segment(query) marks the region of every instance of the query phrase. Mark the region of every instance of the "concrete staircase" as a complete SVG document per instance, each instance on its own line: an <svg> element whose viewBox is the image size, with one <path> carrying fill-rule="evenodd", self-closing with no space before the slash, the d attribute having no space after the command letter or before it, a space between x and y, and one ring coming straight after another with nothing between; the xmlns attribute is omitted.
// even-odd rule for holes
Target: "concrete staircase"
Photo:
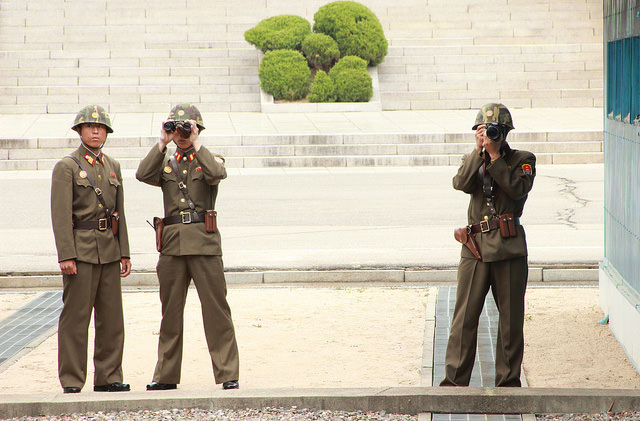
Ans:
<svg viewBox="0 0 640 421"><path fill-rule="evenodd" d="M213 2L205 0L94 0L82 2L67 0L3 0L0 5L0 113L69 113L90 102L104 103L113 112L166 112L175 102L190 101L199 103L203 111L260 111L257 51L243 40L243 32L264 18L283 13L300 15L313 22L313 14L328 0L297 2L286 0L237 0L233 2ZM490 99L496 99L515 107L569 107L600 106L602 98L602 6L598 0L403 0L401 4L387 0L362 0L381 20L390 45L388 57L379 67L382 108L386 110L475 108Z"/></svg>
<svg viewBox="0 0 640 421"><path fill-rule="evenodd" d="M329 0L237 0L231 3L205 0L93 0L1 0L0 5L0 115L41 114L71 114L87 103L101 103L112 113L166 113L174 103L189 101L197 103L202 112L261 112L257 49L244 41L243 33L262 19L279 14L297 14L313 22L313 14ZM598 0L406 0L400 3L387 0L360 0L379 16L389 43L389 54L378 69L382 110L474 109L489 101L498 100L513 108L602 107L602 6ZM458 165L460 155L466 151L468 137L449 133L426 133L418 128L412 132L338 136L339 128L320 135L206 136L203 141L227 157L230 167L406 165ZM541 163L602 162L602 135L598 132L547 133L544 120L539 132L513 134L513 146L536 152ZM60 139L60 131L46 136L0 139L0 170L27 169L50 169L54 161L76 146L77 139ZM155 138L125 137L109 136L109 153L121 160L125 168L133 168Z"/></svg>

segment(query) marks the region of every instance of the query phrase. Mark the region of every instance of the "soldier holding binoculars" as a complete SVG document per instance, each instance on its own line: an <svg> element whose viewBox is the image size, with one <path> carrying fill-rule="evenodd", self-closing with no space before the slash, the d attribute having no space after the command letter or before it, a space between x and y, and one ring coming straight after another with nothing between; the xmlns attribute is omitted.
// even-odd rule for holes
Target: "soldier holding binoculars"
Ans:
<svg viewBox="0 0 640 421"><path fill-rule="evenodd" d="M157 266L162 313L158 351L158 359L152 381L147 386L147 390L164 390L175 389L180 382L183 341L183 315L188 288L192 278L200 298L205 332L216 383L222 383L224 389L238 389L239 357L231 313L226 297L227 292L223 268L220 234L217 229L215 203L219 182L227 176L223 158L213 154L199 142L199 133L205 129L200 111L193 104L179 104L173 108L162 127L161 138L139 165L135 178L145 183L162 188L164 200L164 218L156 217L153 224L156 231L156 246L160 254ZM167 155L167 146L172 141L178 146L174 153Z"/></svg>

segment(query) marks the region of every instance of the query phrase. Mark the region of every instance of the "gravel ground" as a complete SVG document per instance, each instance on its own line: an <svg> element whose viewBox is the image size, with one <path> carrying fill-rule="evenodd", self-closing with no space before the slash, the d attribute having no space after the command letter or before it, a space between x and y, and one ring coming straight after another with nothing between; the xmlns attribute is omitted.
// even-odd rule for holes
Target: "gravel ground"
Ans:
<svg viewBox="0 0 640 421"><path fill-rule="evenodd" d="M266 421L277 420L296 421L317 420L340 421L402 421L417 420L417 416L390 414L383 412L353 412L301 409L294 407L289 409L265 407L261 409L231 410L222 409L218 410L186 409L179 409L155 411L116 412L108 413L101 412L55 416L23 417L10 419L13 421L110 421L114 420L123 421L144 421L148 420L161 421L185 421L192 420L196 421L213 420L225 421L230 420L255 420Z"/></svg>
<svg viewBox="0 0 640 421"><path fill-rule="evenodd" d="M640 420L640 411L635 412L608 413L594 414L558 414L540 415L536 416L537 421L567 421L571 420L582 421L623 421L635 421Z"/></svg>

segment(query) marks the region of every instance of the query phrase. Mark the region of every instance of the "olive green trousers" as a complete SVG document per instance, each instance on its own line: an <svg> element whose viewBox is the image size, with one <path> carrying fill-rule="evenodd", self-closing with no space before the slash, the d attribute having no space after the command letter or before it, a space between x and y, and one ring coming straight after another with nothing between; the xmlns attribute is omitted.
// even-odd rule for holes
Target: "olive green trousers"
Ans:
<svg viewBox="0 0 640 421"><path fill-rule="evenodd" d="M521 386L520 377L524 346L523 324L524 320L524 300L528 274L527 256L506 260L486 263L472 258L461 258L458 270L458 282L455 308L445 358L445 378L439 385L444 386L469 386L476 353L479 320L487 293L491 289L499 314L495 355L495 386Z"/></svg>

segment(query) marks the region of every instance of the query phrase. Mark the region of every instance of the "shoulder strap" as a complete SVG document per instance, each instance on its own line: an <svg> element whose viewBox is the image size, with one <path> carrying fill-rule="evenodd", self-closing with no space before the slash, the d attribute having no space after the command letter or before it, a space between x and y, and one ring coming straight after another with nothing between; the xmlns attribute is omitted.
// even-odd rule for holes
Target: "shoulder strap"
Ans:
<svg viewBox="0 0 640 421"><path fill-rule="evenodd" d="M66 156L70 158L75 161L82 171L86 173L87 180L89 181L96 194L99 201L101 203L106 214L110 218L111 214L107 206L103 197L103 193L101 189L96 186L92 178L87 170L85 169L80 160L75 157L71 155Z"/></svg>
<svg viewBox="0 0 640 421"><path fill-rule="evenodd" d="M195 205L188 193L187 188L182 179L180 175L179 170L175 156L171 154L170 159L170 163L175 175L180 190L188 204L191 210L195 210Z"/></svg>

